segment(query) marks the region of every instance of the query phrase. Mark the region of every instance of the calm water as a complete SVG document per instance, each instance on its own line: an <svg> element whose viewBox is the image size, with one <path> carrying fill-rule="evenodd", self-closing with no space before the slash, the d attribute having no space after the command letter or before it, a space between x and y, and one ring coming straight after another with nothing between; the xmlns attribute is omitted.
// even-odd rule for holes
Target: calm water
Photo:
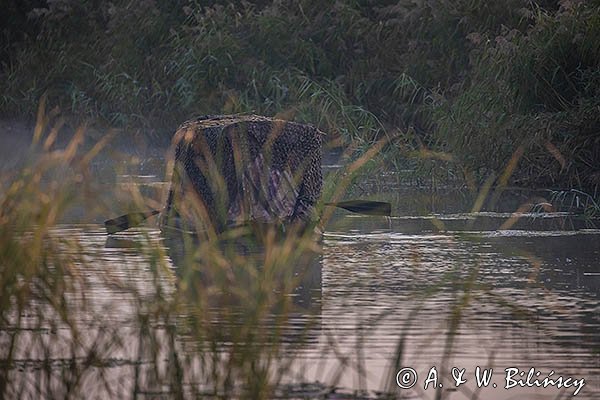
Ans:
<svg viewBox="0 0 600 400"><path fill-rule="evenodd" d="M402 398L433 399L440 395L445 399L570 399L583 379L585 383L576 399L600 399L600 230L563 214L527 214L506 226L520 200L505 204L503 212L469 213L469 202L443 193L434 194L410 188L387 196L393 198L396 218L364 217L338 211L325 229L320 254L311 259L302 279L292 293L294 308L285 320L271 319L264 332L278 330L283 349L272 369L281 368L280 396L344 398L354 390L367 389L353 394L376 397L378 391L389 391ZM155 377L167 375L172 358L168 349L177 349L179 359L187 367L180 371L184 394L211 388L202 366L233 354L232 324L242 327L248 304L216 300L204 308L215 327L225 332L211 351L218 357L207 361L202 355L207 349L197 342L194 330L184 322L195 319L184 307L171 310L153 309L160 300L174 297L182 274L177 265L183 255L177 244L165 239L151 224L107 239L102 224L63 224L53 231L58 237L76 239L81 248L64 248L64 254L85 254L81 271L87 289L64 295L76 314L77 336L71 327L59 322L40 323L40 313L47 313L44 321L53 321L51 309L42 304L23 314L17 328L0 333L0 342L6 350L16 331L19 335L10 366L9 394L17 398L62 397L68 387L80 398L174 398L180 389L156 382ZM570 379L568 388L505 387L508 367L519 369L511 382L525 381L531 368L535 368L531 382L548 377ZM165 188L156 175L138 176L117 176L117 183L132 180L157 192ZM396 383L397 371L417 373L417 384L410 389L400 389ZM488 386L478 390L475 375L477 367L494 370ZM143 253L137 246L150 241L160 250L154 254ZM466 382L455 389L452 375L463 369ZM251 277L234 272L235 279L247 279L252 287ZM256 343L268 345L269 338L256 337Z"/></svg>
<svg viewBox="0 0 600 400"><path fill-rule="evenodd" d="M444 398L470 398L475 386L475 367L494 368L493 381L499 387L482 390L480 398L493 399L529 398L536 399L570 398L576 388L561 389L513 388L505 391L505 369L512 367L525 371L534 368L541 373L540 381L552 370L559 376L585 379L585 385L576 398L593 399L600 395L600 308L599 304L600 272L599 266L600 232L596 230L558 231L554 230L458 231L437 232L431 228L415 229L424 219L414 218L373 219L346 215L337 220L338 228L325 231L322 254L300 300L283 340L305 340L308 344L289 353L296 360L286 378L289 382L332 383L341 388L385 389L400 367L411 367L419 374L416 388L396 392L409 398L434 398L435 389L423 390L424 381L433 366L443 376L450 376L451 367L464 368L467 382L456 391L443 391ZM87 382L93 392L105 398L105 387L93 384L101 370L116 393L130 393L138 366L154 361L139 358L137 347L140 341L138 309L130 290L132 286L148 303L140 307L150 307L155 295L155 283L149 260L131 245L146 238L164 244L159 231L149 228L132 231L108 242L101 225L64 225L55 232L63 236L78 239L88 259L84 271L91 284L85 296L92 308L80 316L83 341L89 345L108 346L102 350L104 365L89 373ZM69 329L47 327L41 337L35 331L17 366L25 382L37 380L36 369L42 370L43 362L30 353L32 344L46 340L52 342L50 358L55 375L69 366ZM462 284L470 279L473 284L468 302L460 310L461 315L448 358L448 334L452 309L464 296ZM167 297L175 286L176 274L165 274L161 284ZM117 335L126 343L112 351L105 337ZM110 332L94 330L95 320L100 325L109 321ZM156 337L168 338L163 328L154 326ZM175 338L186 348L191 345L185 335ZM399 349L403 352L399 368L393 365ZM169 390L163 387L162 396L169 397ZM449 388L453 381L442 380ZM348 366L339 370L343 361Z"/></svg>
<svg viewBox="0 0 600 400"><path fill-rule="evenodd" d="M355 229L328 233L324 248L323 281L323 330L330 333L349 354L353 355L357 340L355 328L362 325L364 337L360 338L363 345L364 367L374 388L378 386L390 365L389 357L397 350L399 336L404 338L401 366L414 368L418 373L421 386L433 366L440 370L447 343L451 309L464 293L456 287L473 276L475 288L468 304L462 310L462 320L457 329L450 358L444 366L466 368L467 387L471 390L476 366L494 366L494 380L500 388L484 390L480 396L489 399L527 398L560 398L561 390L504 389L504 368L516 367L526 371L533 367L542 372L542 379L553 369L557 375L585 378L586 385L577 398L597 398L599 385L600 309L598 305L600 236L598 231L470 231L467 236L458 231L438 232L412 229L403 230L406 219L394 219L388 228L366 229L359 218L352 218ZM342 377L343 386L356 386L359 380L356 374ZM426 391L416 390L416 394L425 398L433 398L432 388ZM447 394L448 398L471 398L461 391ZM563 397L568 398L574 391L566 390ZM410 315L413 310L419 310L411 321Z"/></svg>

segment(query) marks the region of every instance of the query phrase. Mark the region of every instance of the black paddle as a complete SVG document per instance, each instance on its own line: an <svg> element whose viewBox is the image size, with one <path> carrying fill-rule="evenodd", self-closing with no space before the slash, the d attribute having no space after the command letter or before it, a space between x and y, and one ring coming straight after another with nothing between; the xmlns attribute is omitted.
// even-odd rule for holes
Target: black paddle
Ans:
<svg viewBox="0 0 600 400"><path fill-rule="evenodd" d="M116 218L104 221L105 226L108 234L111 234L126 230L131 227L136 226L140 224L146 219L161 212L157 210L151 210L146 212L137 212L126 214Z"/></svg>
<svg viewBox="0 0 600 400"><path fill-rule="evenodd" d="M353 212L367 215L386 216L391 216L391 204L386 202L358 200L347 201L334 203L325 203L325 205L338 207ZM108 234L111 234L123 231L138 225L148 218L161 212L157 210L151 210L146 212L137 212L126 214L116 218L107 220L104 223Z"/></svg>
<svg viewBox="0 0 600 400"><path fill-rule="evenodd" d="M346 201L334 203L325 203L325 205L333 206L345 209L349 211L366 215L385 216L391 216L391 204L387 202L374 201L358 200L349 200L351 201Z"/></svg>

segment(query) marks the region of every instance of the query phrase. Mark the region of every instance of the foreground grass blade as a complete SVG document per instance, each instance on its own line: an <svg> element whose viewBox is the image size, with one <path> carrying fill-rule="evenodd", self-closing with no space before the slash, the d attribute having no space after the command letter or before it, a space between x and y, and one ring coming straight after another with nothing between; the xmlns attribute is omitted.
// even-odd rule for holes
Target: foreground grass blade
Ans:
<svg viewBox="0 0 600 400"><path fill-rule="evenodd" d="M138 225L148 218L155 215L161 212L157 210L151 210L146 212L137 212L126 214L116 218L104 221L105 226L108 234L116 233L130 228Z"/></svg>

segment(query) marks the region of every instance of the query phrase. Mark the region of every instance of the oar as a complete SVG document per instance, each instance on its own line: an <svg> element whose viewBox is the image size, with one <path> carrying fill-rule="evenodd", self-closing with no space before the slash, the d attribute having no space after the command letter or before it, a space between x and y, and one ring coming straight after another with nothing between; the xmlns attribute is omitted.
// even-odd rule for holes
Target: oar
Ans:
<svg viewBox="0 0 600 400"><path fill-rule="evenodd" d="M347 201L334 203L325 203L325 205L339 207L349 211L366 215L387 216L391 216L391 204L386 202L358 200ZM105 226L108 234L111 234L123 231L140 224L146 219L161 212L157 210L151 210L146 212L137 212L126 214L116 218L105 221Z"/></svg>
<svg viewBox="0 0 600 400"><path fill-rule="evenodd" d="M136 212L123 215L113 219L106 220L104 223L108 234L116 233L138 225L148 218L161 212L157 210L150 210L146 212Z"/></svg>
<svg viewBox="0 0 600 400"><path fill-rule="evenodd" d="M358 200L351 200L347 201L332 203L325 203L325 205L338 207L345 209L349 211L366 215L385 216L391 216L391 204L387 202L374 201Z"/></svg>

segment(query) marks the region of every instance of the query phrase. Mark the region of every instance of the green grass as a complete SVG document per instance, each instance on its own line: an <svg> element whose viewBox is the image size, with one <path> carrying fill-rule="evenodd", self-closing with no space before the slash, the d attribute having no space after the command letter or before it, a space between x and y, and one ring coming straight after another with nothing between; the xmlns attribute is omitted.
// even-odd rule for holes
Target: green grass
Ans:
<svg viewBox="0 0 600 400"><path fill-rule="evenodd" d="M244 227L219 238L204 229L191 236L187 234L165 235L160 241L152 236L152 230L141 229L136 234L113 237L94 249L87 235L70 235L61 224L72 209L85 204L85 221L109 214L112 205L104 203L103 187L89 173L90 162L104 147L109 139L83 147L84 129L78 129L75 135L62 149L52 139L62 125L60 120L46 113L44 100L40 106L28 162L21 170L2 176L0 196L0 334L3 345L0 354L0 397L26 398L32 396L47 398L79 397L96 393L113 396L137 398L148 392L159 392L170 398L203 397L269 399L283 386L283 378L289 379L293 355L307 345L310 332L319 319L311 313L313 291L320 291L320 243L310 230L302 234L291 230L285 235L270 229L252 236ZM151 200L144 197L136 185L127 192L132 208L144 209ZM115 381L114 374L121 364L127 373ZM292 321L297 315L303 315L302 326ZM145 284L139 285L140 276Z"/></svg>
<svg viewBox="0 0 600 400"><path fill-rule="evenodd" d="M180 0L167 6L152 2L117 1L103 4L90 0L59 2L31 12L30 25L21 24L23 12L10 8L14 22L7 21L9 42L2 47L7 61L0 66L0 114L5 118L32 117L43 94L76 124L92 120L96 125L125 127L127 131L140 130L152 138L169 137L179 123L195 115L246 112L282 116L317 125L326 133L331 145L350 147L355 158L382 137L396 138L382 152L381 163L399 170L411 169L421 180L461 182L471 185L483 183L491 173L498 175L519 147L526 150L510 183L594 191L598 186L600 152L596 138L599 92L600 27L598 1L575 3L568 2L513 0L497 3L485 1L378 2L344 1L323 4L310 0L245 2L213 1L202 6L193 0ZM34 2L26 2L23 9L34 9Z"/></svg>
<svg viewBox="0 0 600 400"><path fill-rule="evenodd" d="M310 297L311 293L290 296L299 285L315 287L314 263L320 264L321 245L311 233L282 235L269 230L257 236L247 236L243 229L235 230L219 240L205 232L173 238L156 238L151 228L113 238L112 243L93 243L84 235L71 237L58 229L69 210L84 202L89 220L107 214L114 205L106 204L88 170L90 162L106 144L104 140L82 151L83 128L62 149L51 143L54 122L41 103L29 165L1 180L0 202L0 335L3 345L0 349L0 397L79 398L96 390L108 397L135 398L150 394L171 398L238 398L267 399L298 388L284 385L291 376L303 390L301 398L318 397L306 389L309 383L291 372L295 353L312 345L311 330L319 327L319 311L293 301L300 296ZM442 294L448 299L444 324L437 333L444 341L444 351L439 356L440 372L450 367L460 330L478 303L497 306L510 320L536 325L536 313L494 290L494 283L483 280L477 255L472 259L457 264L431 282L419 282L408 298L414 306L397 335L386 379L390 393L395 393L394 377L402 362L411 328L426 302ZM353 332L358 339L351 356L340 351L333 335L325 332L323 353L335 356L336 364L318 388L326 393L336 388L342 375L355 375L361 390L368 378L361 346L366 335L397 309L392 306L358 321ZM335 201L347 195L360 169L371 167L372 159L395 139L383 137L370 146L360 141L354 147L365 147L362 155L325 183L325 199ZM131 200L131 209L145 209L151 200L144 197L137 186L132 186L126 194ZM331 101L340 94L322 88L315 101ZM110 374L121 364L131 373L116 378ZM410 268L423 269L417 250ZM531 255L533 283L539 262ZM484 185L479 197L483 199L494 194ZM572 193L592 205L597 204L579 192ZM558 195L557 201L568 202L568 195ZM322 224L331 216L325 208ZM443 391L437 390L434 398L443 398ZM302 325L293 319L304 315ZM509 166L503 169L509 176L513 171ZM466 236L460 239L475 241L480 239ZM487 362L495 364L493 351ZM344 113L332 122L344 121ZM359 390L349 397L361 398ZM476 200L474 211L481 209ZM372 116L364 113L365 122Z"/></svg>
<svg viewBox="0 0 600 400"><path fill-rule="evenodd" d="M260 243L242 229L231 232L225 241L199 234L195 238L185 235L164 240L174 240L173 246L166 246L142 229L133 242L126 237L114 238L111 246L119 246L121 251L106 262L95 260L101 253L90 255L89 238L67 235L57 228L70 209L85 203L87 218L109 214L95 181L89 181L88 164L101 149L103 141L86 152L79 150L84 131L80 130L64 149L46 146L52 127L42 104L32 146L31 162L21 171L3 177L0 193L0 332L3 345L0 354L0 397L40 396L44 398L78 397L96 391L113 396L141 396L144 390L165 391L170 398L181 398L185 395L252 398L271 398L274 387L288 369L285 354L303 346L305 333L314 322L309 319L305 328L292 332L296 341L285 343L287 319L293 317L297 307L290 293L306 279L319 250L313 238L292 233L284 238L276 237L274 231L263 232ZM109 378L117 362L132 366L133 375L116 382ZM135 206L144 207L146 201L135 186L129 194ZM104 290L123 298L114 302L94 294ZM140 274L145 276L146 285L142 288L135 283ZM131 312L119 316L112 307L123 307ZM204 382L204 386L188 385L191 378ZM105 313L98 303L110 306ZM112 318L122 318L124 322L116 323Z"/></svg>
<svg viewBox="0 0 600 400"><path fill-rule="evenodd" d="M471 81L459 95L444 102L434 113L439 125L433 136L455 156L460 165L476 176L484 176L491 173L499 174L502 168L519 148L525 150L512 181L520 185L588 188L592 190L597 187L595 161L598 148L592 126L598 125L592 110L599 104L596 78L599 50L597 36L600 32L598 21L598 8L591 6L577 6L554 13L539 8L533 16L533 25L525 31L507 30L490 42L481 44L477 50L480 54L474 67Z"/></svg>
<svg viewBox="0 0 600 400"><path fill-rule="evenodd" d="M0 49L6 60L0 67L0 113L3 118L34 117L42 96L75 126L83 121L147 132L148 137L170 136L178 124L194 115L248 112L278 116L318 125L332 145L343 146L350 167L325 182L325 198L335 201L352 191L359 170L371 174L379 187L386 185L380 171L391 170L398 181L443 188L445 183L469 186L480 201L512 184L557 188L549 202L594 218L598 215L600 148L597 137L600 77L600 15L598 1L583 2L570 8L552 2L508 1L393 1L374 4L359 1L319 2L308 0L238 4L218 0L203 8L195 2L181 0L174 3L114 1L110 3L89 0L53 2L47 12L32 19L12 18ZM293 352L306 346L317 317L292 334L283 329L298 309L288 292L309 273L305 265L319 249L309 237L276 239L270 232L255 254L205 237L200 243L187 236L168 249L143 229L113 262L123 268L133 261L145 266L126 275L94 268L78 239L61 237L54 229L75 204L85 203L95 217L112 215L93 183L86 181L89 157L76 150L77 139L62 152L47 146L48 121L41 117L37 132L36 157L21 171L2 182L0 190L0 318L0 396L20 398L28 389L49 398L84 394L90 386L104 386L106 393L134 398L143 387L166 392L169 397L271 398L289 372ZM390 391L404 352L409 328L424 300L451 287L445 353L439 356L445 367L454 350L456 336L473 303L493 301L512 318L531 322L536 316L495 292L491 283L482 282L476 260L414 294L415 308L399 335L389 370ZM86 294L99 284L128 295L130 333L124 336L121 326L93 307ZM356 374L364 384L364 366L341 355L325 389L335 386L341 374ZM119 361L132 362L130 380L116 386L103 372ZM18 371L22 359L40 359L35 379L27 380ZM130 208L145 209L150 201L134 189ZM380 321L374 317L356 328L359 337ZM134 283L141 272L153 283L142 291ZM58 344L63 345L61 369L51 362ZM116 361L106 358L127 349L131 357ZM290 277L292 263L298 264L300 275ZM44 377L56 377L57 386L44 384ZM190 376L205 387L188 385ZM94 316L87 324L76 316ZM177 271L168 261L178 259Z"/></svg>

